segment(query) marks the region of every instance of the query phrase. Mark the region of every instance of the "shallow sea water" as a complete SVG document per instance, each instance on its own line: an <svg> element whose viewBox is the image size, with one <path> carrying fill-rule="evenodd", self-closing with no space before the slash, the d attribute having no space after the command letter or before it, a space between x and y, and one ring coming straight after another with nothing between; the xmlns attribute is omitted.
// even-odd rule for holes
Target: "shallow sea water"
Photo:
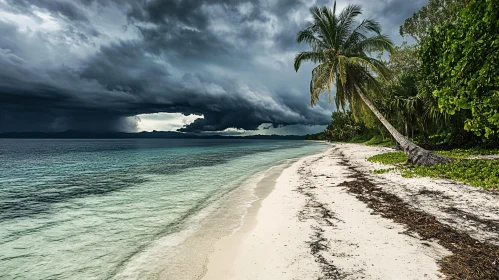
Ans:
<svg viewBox="0 0 499 280"><path fill-rule="evenodd" d="M203 226L228 224L225 230L235 229L250 197L247 186L252 184L264 170L298 157L320 152L327 148L324 144L302 141L246 140L154 139L72 140L0 139L0 279L150 279L161 278L170 256L182 255L182 248L197 249L179 245L197 235L200 240ZM174 266L188 266L187 260L178 259ZM213 223L206 219L216 219Z"/></svg>

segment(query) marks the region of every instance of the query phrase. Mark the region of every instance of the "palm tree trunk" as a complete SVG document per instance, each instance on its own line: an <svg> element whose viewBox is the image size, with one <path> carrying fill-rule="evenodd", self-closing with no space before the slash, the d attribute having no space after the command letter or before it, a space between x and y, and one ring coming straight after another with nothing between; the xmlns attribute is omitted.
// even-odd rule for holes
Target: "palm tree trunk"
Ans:
<svg viewBox="0 0 499 280"><path fill-rule="evenodd" d="M408 161L414 164L428 166L441 163L445 163L451 161L452 159L434 153L430 151L424 149L415 144L410 141L399 132L388 122L371 102L364 94L359 92L360 97L376 116L400 145L405 153L408 157Z"/></svg>

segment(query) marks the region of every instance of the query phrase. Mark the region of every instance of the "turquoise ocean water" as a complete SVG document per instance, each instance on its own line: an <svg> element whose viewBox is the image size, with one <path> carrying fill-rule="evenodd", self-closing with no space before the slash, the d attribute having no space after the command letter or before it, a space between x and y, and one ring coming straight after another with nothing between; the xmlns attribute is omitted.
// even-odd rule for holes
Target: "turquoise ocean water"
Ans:
<svg viewBox="0 0 499 280"><path fill-rule="evenodd" d="M134 278L154 279L157 272L140 272L147 267L154 267L153 261L158 260L158 266L162 266L165 261L161 256L166 255L184 238L193 232L214 205L239 188L252 176L287 160L323 151L326 145L304 141L163 139L75 140L40 140L0 139L0 279L93 279ZM149 251L156 255L148 258Z"/></svg>

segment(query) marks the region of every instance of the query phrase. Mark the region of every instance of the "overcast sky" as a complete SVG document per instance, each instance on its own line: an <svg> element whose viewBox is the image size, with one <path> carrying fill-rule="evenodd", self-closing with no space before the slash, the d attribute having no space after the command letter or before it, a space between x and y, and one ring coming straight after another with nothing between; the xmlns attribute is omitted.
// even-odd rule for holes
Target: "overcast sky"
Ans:
<svg viewBox="0 0 499 280"><path fill-rule="evenodd" d="M106 0L0 0L0 131L60 131L71 129L102 131L176 130L194 132L228 131L233 134L255 129L251 133L286 133L301 134L320 131L330 120L330 114L335 109L324 101L311 108L308 88L312 64L305 64L297 74L292 68L294 55L307 47L295 43L296 32L308 24L309 16L308 8L313 5L332 5L333 1L293 0ZM396 44L402 42L397 30L403 21L425 4L425 0L359 0L355 1L338 1L338 10L350 3L358 3L363 6L364 16L377 19Z"/></svg>

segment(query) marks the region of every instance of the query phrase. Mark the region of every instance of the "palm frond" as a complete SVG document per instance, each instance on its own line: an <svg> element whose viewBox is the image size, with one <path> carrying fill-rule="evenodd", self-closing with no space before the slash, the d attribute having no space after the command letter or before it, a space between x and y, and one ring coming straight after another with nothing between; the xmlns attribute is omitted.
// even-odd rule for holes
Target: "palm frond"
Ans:
<svg viewBox="0 0 499 280"><path fill-rule="evenodd" d="M312 77L310 85L311 103L313 105L315 105L316 101L318 101L321 94L325 92L328 88L328 72L327 70L329 65L330 64L326 63L325 64L321 64L313 69L312 73Z"/></svg>
<svg viewBox="0 0 499 280"><path fill-rule="evenodd" d="M356 52L369 53L377 51L388 51L390 54L393 50L393 44L387 35L378 35L367 38L356 43L351 46L347 51L355 53Z"/></svg>
<svg viewBox="0 0 499 280"><path fill-rule="evenodd" d="M323 39L328 46L329 47L333 46L333 38L332 31L328 25L327 18L327 17L324 12L323 8L315 7L310 8L312 14L313 20L312 30L317 33L318 33L319 38ZM326 7L326 11L327 13L327 9Z"/></svg>
<svg viewBox="0 0 499 280"><path fill-rule="evenodd" d="M344 43L345 48L347 48L347 49L352 45L358 42L367 38L365 33L372 32L377 33L375 34L380 35L380 32L381 28L379 23L378 22L371 19L364 19L350 34L346 39Z"/></svg>
<svg viewBox="0 0 499 280"><path fill-rule="evenodd" d="M319 63L324 61L324 58L323 53L319 52L311 51L313 52L305 52L307 51L299 53L295 56L294 65L295 71L298 71L303 61L310 61L314 63Z"/></svg>
<svg viewBox="0 0 499 280"><path fill-rule="evenodd" d="M355 19L358 15L362 14L362 9L360 5L352 4L350 4L339 14L338 19L339 23L338 30L339 31L336 38L337 41L344 42L348 36L352 31L352 26L355 21Z"/></svg>
<svg viewBox="0 0 499 280"><path fill-rule="evenodd" d="M356 56L348 57L347 59L349 64L357 64L361 65L367 69L371 71L377 75L385 82L389 82L391 79L391 73L387 66L382 62L374 58L363 55L358 55L360 56Z"/></svg>
<svg viewBox="0 0 499 280"><path fill-rule="evenodd" d="M315 105L322 93L328 92L328 101L331 102L333 90L332 85L336 84L335 101L336 106L343 109L348 105L352 107L363 106L361 101L357 106L360 99L359 92L371 97L376 96L385 89L382 82L391 80L391 73L382 61L373 58L370 54L376 51L392 51L392 43L386 35L381 34L381 29L379 23L370 19L362 20L359 25L354 26L357 16L363 12L359 5L349 5L336 16L336 1L331 11L328 7L311 7L312 24L298 33L296 38L298 42L305 42L313 49L308 52L301 52L295 58L294 67L297 72L303 61L309 61L320 64L312 70L312 78L310 84L311 104ZM369 33L375 34L370 37Z"/></svg>

